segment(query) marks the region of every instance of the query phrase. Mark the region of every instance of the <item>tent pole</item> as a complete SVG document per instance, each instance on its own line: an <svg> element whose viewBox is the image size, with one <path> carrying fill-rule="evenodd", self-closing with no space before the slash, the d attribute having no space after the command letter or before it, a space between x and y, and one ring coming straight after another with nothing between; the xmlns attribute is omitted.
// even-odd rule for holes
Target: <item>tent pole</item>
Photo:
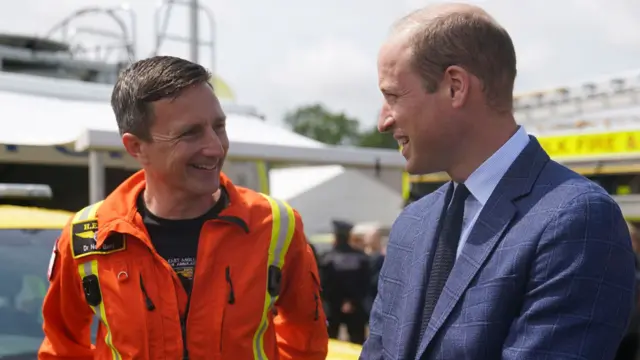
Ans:
<svg viewBox="0 0 640 360"><path fill-rule="evenodd" d="M199 47L200 43L199 38L199 7L198 0L190 0L190 16L189 21L190 43L190 60L195 63L199 63Z"/></svg>
<svg viewBox="0 0 640 360"><path fill-rule="evenodd" d="M89 199L91 204L92 204L104 199L105 195L105 170L103 152L98 150L89 150Z"/></svg>

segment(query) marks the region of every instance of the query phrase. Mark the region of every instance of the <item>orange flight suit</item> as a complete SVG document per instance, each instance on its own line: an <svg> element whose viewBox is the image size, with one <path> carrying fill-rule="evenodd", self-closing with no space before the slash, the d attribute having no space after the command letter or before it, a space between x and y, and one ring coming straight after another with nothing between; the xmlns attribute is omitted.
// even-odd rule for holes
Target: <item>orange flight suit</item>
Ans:
<svg viewBox="0 0 640 360"><path fill-rule="evenodd" d="M183 321L189 359L268 359L325 360L328 348L326 321L320 298L320 285L314 256L306 241L300 216L286 204L247 189L235 186L222 174L222 183L228 194L229 204L216 218L205 223L200 235L191 300L172 267L155 252L136 207L136 200L145 186L143 171L130 177L102 202L79 211L64 229L56 244L50 277L50 286L43 305L45 339L39 351L38 359L183 359ZM90 324L94 316L100 323L95 347L90 340Z"/></svg>

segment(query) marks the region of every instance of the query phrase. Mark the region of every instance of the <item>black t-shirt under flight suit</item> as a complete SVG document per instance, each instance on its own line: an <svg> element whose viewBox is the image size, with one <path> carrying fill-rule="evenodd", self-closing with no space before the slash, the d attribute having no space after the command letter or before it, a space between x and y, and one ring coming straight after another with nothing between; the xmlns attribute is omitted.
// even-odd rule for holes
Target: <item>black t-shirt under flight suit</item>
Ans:
<svg viewBox="0 0 640 360"><path fill-rule="evenodd" d="M228 202L228 195L222 187L219 201L211 209L201 216L193 219L173 220L160 218L149 211L144 202L142 194L138 198L137 206L152 243L157 253L170 264L180 279L189 299L190 299L194 276L199 238L203 224L208 220L215 218L226 206ZM188 301L185 317L181 319L184 353L183 359L189 360L188 350L186 344L186 318L189 308Z"/></svg>
<svg viewBox="0 0 640 360"><path fill-rule="evenodd" d="M172 220L160 218L152 213L146 208L142 195L138 198L138 208L153 245L157 253L170 264L179 277L188 296L190 296L192 287L199 238L202 227L205 222L216 217L223 210L227 203L228 197L225 190L222 188L220 199L208 212L197 218L181 220Z"/></svg>

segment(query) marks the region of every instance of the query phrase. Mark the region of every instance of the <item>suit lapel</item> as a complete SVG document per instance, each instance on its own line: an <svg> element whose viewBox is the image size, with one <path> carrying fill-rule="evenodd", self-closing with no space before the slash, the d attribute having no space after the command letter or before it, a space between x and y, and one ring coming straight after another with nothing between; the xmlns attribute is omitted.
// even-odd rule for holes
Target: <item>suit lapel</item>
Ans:
<svg viewBox="0 0 640 360"><path fill-rule="evenodd" d="M415 245L411 264L415 269L425 273L424 268L417 269L417 265L428 265L431 259L430 255L432 251L436 236L439 222L444 213L447 199L447 195L451 196L450 188L454 186L449 182L438 190L437 197L431 206L424 211L426 218L422 223L423 225L415 235ZM427 280L425 277L423 280Z"/></svg>
<svg viewBox="0 0 640 360"><path fill-rule="evenodd" d="M517 208L514 201L530 192L541 170L549 158L534 137L530 135L530 142L514 162L496 187L477 219L460 255L457 259L434 310L431 320L419 345L418 358L421 356L453 310L476 275L484 265L517 213Z"/></svg>
<svg viewBox="0 0 640 360"><path fill-rule="evenodd" d="M428 279L428 274L427 270L432 262L435 240L438 224L443 212L447 195L447 191L453 184L447 183L432 194L428 195L434 197L432 201L425 201L425 206L417 211L424 216L419 222L420 224L414 234L410 234L413 238L412 255L411 253L410 262L405 266L409 267L406 291L403 295L406 300L406 307L407 311L402 312L401 324L413 324L413 326L401 329L402 332L409 331L409 337L415 336L416 340L420 330L420 321L416 317L416 313L421 313L424 303L425 290ZM404 349L409 353L417 351L417 345L411 348ZM406 336L404 333L399 336Z"/></svg>
<svg viewBox="0 0 640 360"><path fill-rule="evenodd" d="M413 252L411 260L411 266L413 267L411 285L416 284L422 286L426 283L425 270L421 265L427 265L431 258L430 254L434 243L439 221L442 216L448 189L452 183L447 183L436 191L434 194L436 197L433 202L429 204L419 211L424 214L424 219L420 221L422 225L418 229L414 235L414 241ZM412 277L417 276L418 272L422 274L420 279Z"/></svg>

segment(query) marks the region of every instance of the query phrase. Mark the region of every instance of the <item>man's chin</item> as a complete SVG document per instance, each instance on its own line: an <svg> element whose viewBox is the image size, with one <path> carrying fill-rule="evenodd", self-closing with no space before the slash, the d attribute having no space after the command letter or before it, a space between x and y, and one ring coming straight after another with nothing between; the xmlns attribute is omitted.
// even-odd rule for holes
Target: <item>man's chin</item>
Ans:
<svg viewBox="0 0 640 360"><path fill-rule="evenodd" d="M207 180L195 179L191 179L188 185L188 189L191 193L198 194L205 196L208 196L217 192L220 188L220 181L219 176L214 179Z"/></svg>
<svg viewBox="0 0 640 360"><path fill-rule="evenodd" d="M422 164L417 164L416 162L412 162L409 158L407 162L405 165L405 171L411 175L426 175L441 172L438 170L434 170L432 166L425 166Z"/></svg>
<svg viewBox="0 0 640 360"><path fill-rule="evenodd" d="M411 175L421 175L420 167L418 166L409 159L407 159L407 161L405 165L405 172L409 173Z"/></svg>

